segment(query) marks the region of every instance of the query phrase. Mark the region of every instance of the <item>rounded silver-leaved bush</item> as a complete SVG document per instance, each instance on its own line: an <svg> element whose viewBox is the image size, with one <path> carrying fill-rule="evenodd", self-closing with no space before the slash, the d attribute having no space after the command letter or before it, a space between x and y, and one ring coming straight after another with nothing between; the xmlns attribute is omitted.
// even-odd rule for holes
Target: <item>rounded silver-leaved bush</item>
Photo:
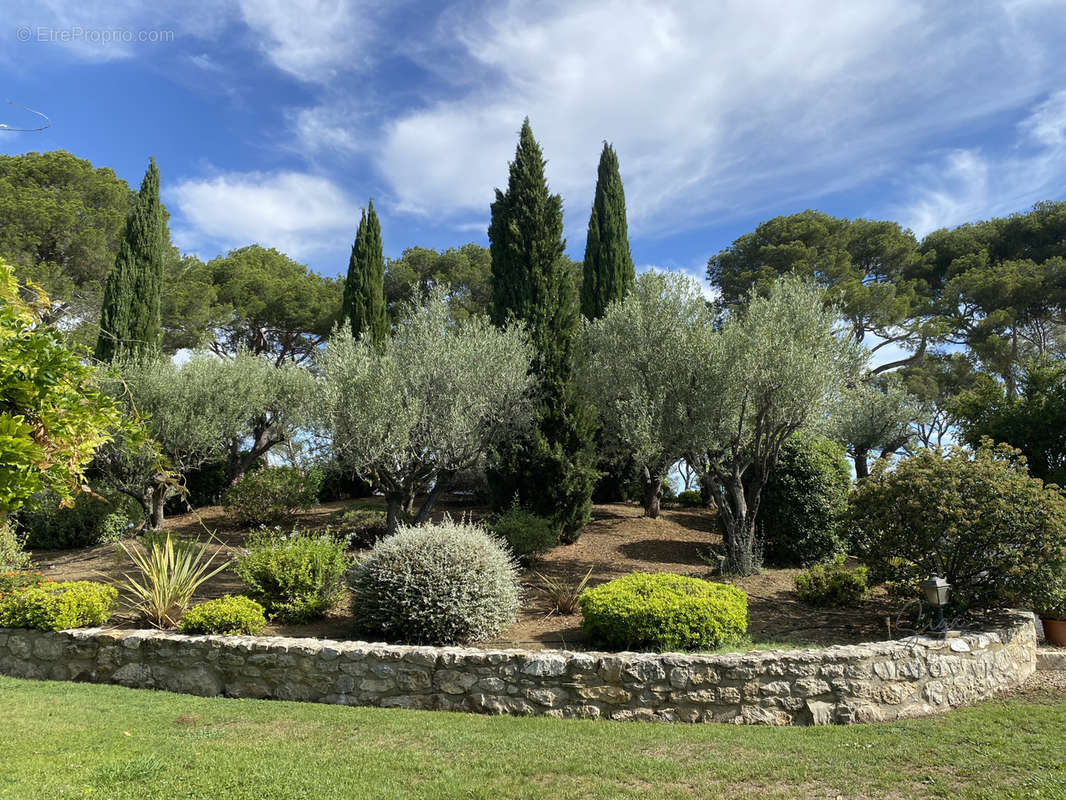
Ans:
<svg viewBox="0 0 1066 800"><path fill-rule="evenodd" d="M491 639L516 620L519 606L519 591L516 564L504 546L480 526L446 518L443 522L417 527L401 527L396 534L379 542L354 569L351 582L353 611L358 634L395 643L454 645Z"/></svg>

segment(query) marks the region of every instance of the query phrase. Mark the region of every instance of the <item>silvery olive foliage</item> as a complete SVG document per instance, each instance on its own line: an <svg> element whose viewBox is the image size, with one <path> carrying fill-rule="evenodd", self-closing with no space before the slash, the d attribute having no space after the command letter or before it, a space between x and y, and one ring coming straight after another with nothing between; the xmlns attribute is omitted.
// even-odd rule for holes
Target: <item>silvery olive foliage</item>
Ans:
<svg viewBox="0 0 1066 800"><path fill-rule="evenodd" d="M359 633L393 642L417 644L452 645L491 639L516 620L520 601L516 564L502 543L478 525L445 517L443 522L416 527L401 526L397 533L381 541L353 570L351 582L353 612Z"/></svg>
<svg viewBox="0 0 1066 800"><path fill-rule="evenodd" d="M578 377L583 392L595 406L601 428L601 444L606 455L617 459L632 457L643 475L645 514L658 517L662 481L675 461L707 442L708 403L716 401L715 392L709 392L699 373L706 369L713 335L712 316L698 282L680 273L646 272L639 276L631 293L624 300L609 305L601 318L584 324L583 351Z"/></svg>
<svg viewBox="0 0 1066 800"><path fill-rule="evenodd" d="M705 391L714 401L707 404L707 445L701 454L708 473L706 482L718 508L718 518L724 537L726 571L751 575L757 568L755 525L762 489L783 443L799 429L821 424L839 397L842 387L856 382L869 356L851 332L839 329L840 311L825 303L822 289L791 276L775 282L764 295L752 294L745 305L730 311L713 338L702 376Z"/></svg>
<svg viewBox="0 0 1066 800"><path fill-rule="evenodd" d="M845 445L849 456L854 460L856 475L860 480L869 474L868 461L870 457L887 457L910 444L916 436L917 426L928 418L928 411L919 400L904 387L896 374L890 372L873 384L863 381L843 391L827 426L827 433L834 439Z"/></svg>
<svg viewBox="0 0 1066 800"><path fill-rule="evenodd" d="M441 484L450 474L472 465L497 438L512 432L530 418L529 404L531 345L521 328L496 329L486 318L475 317L459 322L453 320L444 290L434 290L422 304L410 304L391 335L378 345L341 333L332 338L317 362L321 375L318 409L322 426L339 458L387 498L390 531L396 529L401 511L419 494Z"/></svg>

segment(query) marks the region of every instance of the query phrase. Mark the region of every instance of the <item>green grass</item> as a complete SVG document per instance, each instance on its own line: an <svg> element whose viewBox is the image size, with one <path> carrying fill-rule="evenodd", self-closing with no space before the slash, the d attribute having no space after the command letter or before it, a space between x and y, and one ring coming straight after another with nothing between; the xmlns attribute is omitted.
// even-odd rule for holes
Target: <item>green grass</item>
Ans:
<svg viewBox="0 0 1066 800"><path fill-rule="evenodd" d="M698 797L829 798L1061 798L1066 796L1066 704L1059 698L993 701L936 718L870 726L795 729L596 722L348 708L296 703L202 698L108 686L26 681L0 677L0 798L220 798L253 800L343 798L693 798Z"/></svg>

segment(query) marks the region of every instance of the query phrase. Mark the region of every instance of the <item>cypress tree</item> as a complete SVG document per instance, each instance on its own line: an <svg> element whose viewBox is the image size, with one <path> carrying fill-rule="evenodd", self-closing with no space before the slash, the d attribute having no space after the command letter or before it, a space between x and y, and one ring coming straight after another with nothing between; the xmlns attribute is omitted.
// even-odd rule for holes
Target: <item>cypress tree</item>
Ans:
<svg viewBox="0 0 1066 800"><path fill-rule="evenodd" d="M592 487L596 477L590 410L574 394L572 379L579 312L574 282L565 265L561 197L550 193L544 174L545 162L527 119L523 123L514 161L510 164L507 192L497 190L489 230L493 293L491 317L498 326L515 319L524 323L535 347L534 372L538 379L536 423L529 432L498 447L489 474L494 503L499 509L516 501L535 513L553 520L564 541L575 541L590 515Z"/></svg>
<svg viewBox="0 0 1066 800"><path fill-rule="evenodd" d="M159 198L160 174L152 158L127 219L124 235L119 247L114 266L108 276L101 312L100 331L95 351L96 359L105 362L143 357L161 353L162 341L161 301L162 297L164 256L168 239L164 211Z"/></svg>
<svg viewBox="0 0 1066 800"><path fill-rule="evenodd" d="M352 249L344 288L342 312L343 319L349 322L353 336L366 337L375 344L382 342L388 331L384 290L384 259L380 224L371 199L363 212Z"/></svg>
<svg viewBox="0 0 1066 800"><path fill-rule="evenodd" d="M629 246L624 191L620 175L618 159L611 145L605 141L599 163L595 196L589 221L584 261L581 300L582 314L589 319L600 318L609 304L622 299L634 286L635 272Z"/></svg>

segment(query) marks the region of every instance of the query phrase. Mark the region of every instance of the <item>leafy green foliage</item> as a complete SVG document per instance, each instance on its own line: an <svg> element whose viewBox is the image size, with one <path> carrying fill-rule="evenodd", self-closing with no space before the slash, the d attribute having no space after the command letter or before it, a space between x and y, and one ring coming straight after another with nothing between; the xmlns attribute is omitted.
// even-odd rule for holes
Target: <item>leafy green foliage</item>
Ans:
<svg viewBox="0 0 1066 800"><path fill-rule="evenodd" d="M290 622L307 622L322 617L337 604L344 592L343 579L352 561L345 552L345 544L327 535L293 532L287 534L265 530L249 538L246 551L237 558L235 571L247 587L248 595L263 605L271 617Z"/></svg>
<svg viewBox="0 0 1066 800"><path fill-rule="evenodd" d="M582 625L592 638L614 648L667 651L717 648L738 640L747 632L747 595L736 587L670 574L648 574L637 572L585 591L578 600L583 618Z"/></svg>
<svg viewBox="0 0 1066 800"><path fill-rule="evenodd" d="M576 290L564 251L561 197L551 194L545 180L543 155L527 119L523 123L514 161L510 163L507 192L497 190L489 230L493 285L492 321L501 328L513 321L523 322L530 336L534 355L532 371L537 383L535 394L538 405L535 424L527 433L498 444L488 474L495 508L506 508L518 496L520 504L536 514L552 518L565 542L574 541L590 517L592 491L596 478L592 415L573 387L574 355L579 318Z"/></svg>
<svg viewBox="0 0 1066 800"><path fill-rule="evenodd" d="M85 547L117 541L131 534L131 524L141 516L131 499L118 494L104 496L81 494L74 499L72 506L64 507L56 495L48 493L39 497L32 508L24 509L18 515L18 527L26 534L26 547L47 549Z"/></svg>
<svg viewBox="0 0 1066 800"><path fill-rule="evenodd" d="M51 581L51 579L45 579L40 571L33 571L23 568L24 569L0 572L0 596L16 590L28 587L35 586Z"/></svg>
<svg viewBox="0 0 1066 800"><path fill-rule="evenodd" d="M892 472L879 468L856 488L850 498L848 519L856 548L876 579L913 589L918 582L936 573L952 584L951 604L958 609L995 608L1014 603L1028 604L1066 565L1066 497L1027 474L1023 456L1006 446L980 448L976 453L956 449L947 455L924 450L900 462Z"/></svg>
<svg viewBox="0 0 1066 800"><path fill-rule="evenodd" d="M26 570L31 566L31 557L24 549L24 537L15 531L11 525L6 523L0 523L0 574L14 573Z"/></svg>
<svg viewBox="0 0 1066 800"><path fill-rule="evenodd" d="M1066 487L1066 364L1045 362L1030 364L1020 377L1017 397L1009 397L1004 384L982 375L971 390L959 394L949 406L958 419L962 439L975 448L985 439L1008 444L1024 453L1030 473L1045 481Z"/></svg>
<svg viewBox="0 0 1066 800"><path fill-rule="evenodd" d="M698 491L692 490L685 490L678 493L676 499L676 503L682 508L697 508L707 506L702 494Z"/></svg>
<svg viewBox="0 0 1066 800"><path fill-rule="evenodd" d="M912 233L894 222L835 218L812 210L775 218L759 224L754 232L743 235L708 261L707 273L711 283L720 289L725 306L743 304L751 290L764 294L781 276L792 275L817 282L827 289L826 301L838 306L851 325L857 339L863 343L868 335L876 338L872 351L896 345L915 352L911 355L879 366L874 372L883 372L915 359L923 351L925 340L937 332L928 320L932 292L925 262Z"/></svg>
<svg viewBox="0 0 1066 800"><path fill-rule="evenodd" d="M343 538L349 542L352 547L363 549L371 547L387 534L387 514L381 510L376 508L355 507L338 510L330 518L330 533Z"/></svg>
<svg viewBox="0 0 1066 800"><path fill-rule="evenodd" d="M114 587L102 583L87 581L69 582L45 582L20 588L0 596L0 628L31 628L41 630L59 630L100 625L106 623L115 607L118 595Z"/></svg>
<svg viewBox="0 0 1066 800"><path fill-rule="evenodd" d="M317 404L322 426L331 436L336 456L384 495L388 504L392 531L413 496L427 492L440 480L475 463L493 442L510 435L529 417L528 374L531 353L527 337L516 327L498 330L480 316L454 323L441 288L432 291L424 306L412 306L392 334L379 347L344 333L332 339L318 361L323 378Z"/></svg>
<svg viewBox="0 0 1066 800"><path fill-rule="evenodd" d="M164 262L169 238L166 227L166 214L159 200L160 177L152 158L127 219L125 231L105 287L100 319L100 332L95 353L97 359L106 363L153 356L162 350L162 305Z"/></svg>
<svg viewBox="0 0 1066 800"><path fill-rule="evenodd" d="M493 638L516 619L520 602L515 565L505 547L479 526L445 518L444 522L415 528L405 527L379 544L356 566L351 581L353 611L360 634L383 637L385 641L418 644L454 645Z"/></svg>
<svg viewBox="0 0 1066 800"><path fill-rule="evenodd" d="M223 502L226 511L242 526L277 524L294 521L299 512L308 510L316 504L322 480L322 472L314 468L307 470L290 466L275 466L261 468L244 474L234 482L224 495Z"/></svg>
<svg viewBox="0 0 1066 800"><path fill-rule="evenodd" d="M868 590L867 576L868 572L866 567L847 568L845 555L839 554L831 561L815 565L806 571L794 577L795 590L802 601L815 606L854 607L864 599Z"/></svg>
<svg viewBox="0 0 1066 800"><path fill-rule="evenodd" d="M96 449L111 439L110 431L121 423L114 403L97 389L92 370L84 364L77 353L65 347L61 334L41 321L50 304L42 293L32 303L23 300L11 268L0 260L0 521L42 490L50 489L65 500L71 498L83 481L85 468Z"/></svg>
<svg viewBox="0 0 1066 800"><path fill-rule="evenodd" d="M132 194L126 182L117 177L111 169L97 167L62 150L44 153L31 152L18 155L0 155L0 246L0 257L13 266L20 281L38 284L53 300L46 316L65 331L76 325L75 338L85 340L90 329L93 340L106 278L113 265L129 211Z"/></svg>
<svg viewBox="0 0 1066 800"><path fill-rule="evenodd" d="M820 562L839 552L843 545L840 535L841 520L847 509L847 498L851 485L850 470L842 447L822 436L802 431L784 443L762 493L758 519L765 562L780 567Z"/></svg>
<svg viewBox="0 0 1066 800"><path fill-rule="evenodd" d="M528 565L536 561L537 557L547 552L558 544L558 532L549 520L535 515L518 506L514 506L493 517L490 524L490 529L493 534L507 544L515 558L523 565Z"/></svg>
<svg viewBox="0 0 1066 800"><path fill-rule="evenodd" d="M406 248L398 259L391 259L386 262L384 280L384 293L389 314L393 321L397 321L404 308L428 294L430 290L440 287L445 289L447 300L453 319L461 321L477 315L488 315L492 296L491 273L491 257L488 249L475 243L469 243L458 248L451 248L441 251L420 247Z"/></svg>
<svg viewBox="0 0 1066 800"><path fill-rule="evenodd" d="M229 560L224 557L219 565L214 564L223 551L219 550L209 556L207 544L193 541L174 540L168 531L162 538L152 538L139 545L122 542L119 546L140 572L140 576L135 578L126 573L117 585L133 598L132 608L144 619L157 628L174 628L191 603L193 596L203 584L229 566Z"/></svg>
<svg viewBox="0 0 1066 800"><path fill-rule="evenodd" d="M663 482L673 464L685 454L699 448L709 438L707 405L713 398L701 380L714 333L705 298L695 281L677 273L647 272L639 276L632 292L585 326L581 369L577 372L581 388L595 406L600 424L601 451L614 461L633 460L642 479L641 501L648 516L658 516Z"/></svg>
<svg viewBox="0 0 1066 800"><path fill-rule="evenodd" d="M539 572L534 573L538 580L536 588L548 597L552 603L552 613L556 612L567 615L576 613L579 607L579 599L584 592L590 580L593 568L591 566L583 578L579 581L574 582L565 578L557 578L545 575Z"/></svg>
<svg viewBox="0 0 1066 800"><path fill-rule="evenodd" d="M321 276L276 250L253 245L231 251L204 264L195 258L185 258L169 273L165 301L166 338L167 350L206 347L219 356L231 356L244 351L267 357L277 365L287 361L302 362L310 359L327 337L338 320L342 301L342 283L338 279Z"/></svg>
<svg viewBox="0 0 1066 800"><path fill-rule="evenodd" d="M186 634L254 635L262 631L266 624L263 606L247 597L226 595L194 606L184 613L178 627L179 631Z"/></svg>
<svg viewBox="0 0 1066 800"><path fill-rule="evenodd" d="M371 199L368 210L363 212L351 254L343 295L342 318L350 327L353 337L366 339L373 344L380 344L388 333L388 326L383 285L385 269L380 224Z"/></svg>
<svg viewBox="0 0 1066 800"><path fill-rule="evenodd" d="M583 265L583 279L581 289L581 310L586 319L595 319L603 315L609 305L623 299L633 286L635 279L635 272L629 245L624 191L620 175L618 160L612 146L605 142L600 158L594 199L589 221Z"/></svg>

